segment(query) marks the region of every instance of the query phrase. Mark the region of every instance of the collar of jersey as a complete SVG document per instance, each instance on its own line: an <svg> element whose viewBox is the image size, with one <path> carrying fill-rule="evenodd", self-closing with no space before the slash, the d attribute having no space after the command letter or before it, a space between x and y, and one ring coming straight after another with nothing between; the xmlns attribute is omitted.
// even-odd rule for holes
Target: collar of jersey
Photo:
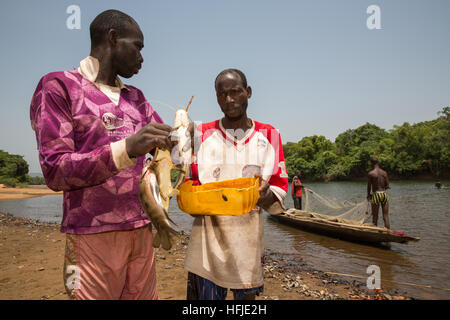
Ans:
<svg viewBox="0 0 450 320"><path fill-rule="evenodd" d="M244 137L240 139L237 139L232 135L223 127L222 122L221 120L218 120L219 126L219 128L222 134L225 139L231 142L236 146L239 145L243 145L247 143L255 132L255 123L251 118L252 123L252 127L249 129Z"/></svg>
<svg viewBox="0 0 450 320"><path fill-rule="evenodd" d="M129 91L131 90L125 86L118 76L116 77L115 82L116 86L115 87L104 84L98 83L96 81L97 76L99 72L100 66L99 60L92 56L88 56L80 62L80 65L78 69L78 72L87 79L93 83L101 90L101 87L107 87L113 90L119 90L125 89Z"/></svg>

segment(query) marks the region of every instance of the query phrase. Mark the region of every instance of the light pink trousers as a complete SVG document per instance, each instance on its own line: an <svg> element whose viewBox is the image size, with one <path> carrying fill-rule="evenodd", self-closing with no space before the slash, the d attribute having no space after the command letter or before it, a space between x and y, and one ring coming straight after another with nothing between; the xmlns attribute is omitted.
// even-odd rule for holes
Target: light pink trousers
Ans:
<svg viewBox="0 0 450 320"><path fill-rule="evenodd" d="M64 284L67 292L72 299L83 300L99 299L103 300L158 299L156 283L156 274L154 258L155 254L152 245L152 239L151 224L137 229L124 231L115 231L86 235L66 234L66 245L64 267Z"/></svg>

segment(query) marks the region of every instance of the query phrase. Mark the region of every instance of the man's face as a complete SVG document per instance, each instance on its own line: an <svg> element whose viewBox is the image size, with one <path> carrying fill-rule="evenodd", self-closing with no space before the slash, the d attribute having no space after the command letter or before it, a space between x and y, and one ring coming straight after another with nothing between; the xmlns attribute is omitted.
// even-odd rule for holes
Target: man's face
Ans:
<svg viewBox="0 0 450 320"><path fill-rule="evenodd" d="M248 100L251 96L251 88L249 87L245 88L241 79L237 74L233 73L227 73L220 78L217 85L216 94L218 103L225 117L233 121L241 119L246 114L246 110L248 105Z"/></svg>
<svg viewBox="0 0 450 320"><path fill-rule="evenodd" d="M127 31L117 37L116 45L112 47L113 67L116 70L117 74L125 78L129 78L136 74L137 74L143 63L143 59L140 52L144 46L144 42L143 35L140 29L137 25L133 24L129 26Z"/></svg>

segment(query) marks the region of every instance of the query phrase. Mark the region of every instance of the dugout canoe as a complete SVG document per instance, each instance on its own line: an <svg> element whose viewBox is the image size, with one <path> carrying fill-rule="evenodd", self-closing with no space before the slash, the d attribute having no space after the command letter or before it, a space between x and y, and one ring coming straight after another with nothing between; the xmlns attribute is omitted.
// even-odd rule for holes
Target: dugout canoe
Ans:
<svg viewBox="0 0 450 320"><path fill-rule="evenodd" d="M321 234L354 242L377 243L384 243L391 242L406 243L410 241L418 241L420 238L410 236L400 232L382 227L378 227L370 224L361 224L354 221L306 211L293 209L290 209L278 215L270 215L273 219L281 223L293 226L303 230Z"/></svg>

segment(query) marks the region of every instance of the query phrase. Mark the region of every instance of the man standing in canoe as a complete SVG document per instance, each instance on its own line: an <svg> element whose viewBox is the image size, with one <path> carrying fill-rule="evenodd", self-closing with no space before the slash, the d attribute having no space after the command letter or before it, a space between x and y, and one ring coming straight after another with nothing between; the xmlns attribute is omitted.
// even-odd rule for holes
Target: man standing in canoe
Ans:
<svg viewBox="0 0 450 320"><path fill-rule="evenodd" d="M280 135L277 130L270 125L257 122L247 117L248 99L252 96L252 91L243 73L236 69L227 69L218 74L215 83L217 101L224 115L222 119L198 126L196 136L200 137L196 154L196 161L191 165L194 184L202 184L252 176L259 173L263 180L260 190L260 197L256 207L249 212L241 215L197 216L194 221L185 260L185 268L188 272L187 295L188 300L225 300L228 288L232 290L236 300L252 300L263 291L264 278L262 263L264 248L264 229L262 209L274 214L284 212L283 201L289 188Z"/></svg>
<svg viewBox="0 0 450 320"><path fill-rule="evenodd" d="M372 202L372 208L373 224L377 226L379 207L381 204L382 209L384 224L386 228L390 229L389 216L388 218L389 204L389 197L386 191L389 187L389 181L387 173L379 167L379 163L377 157L372 157L370 160L372 166L372 170L368 174L367 196L367 200Z"/></svg>
<svg viewBox="0 0 450 320"><path fill-rule="evenodd" d="M76 299L157 299L156 278L150 221L142 211L138 198L138 184L146 153L157 147L166 149L172 147L169 137L172 127L165 125L139 89L122 83L118 76L130 78L139 71L143 62L141 51L144 45L143 35L136 21L126 14L116 10L108 10L98 15L90 25L91 47L90 55L80 62L79 68L69 71L49 73L40 79L32 100L30 110L31 125L36 135L41 167L47 184L52 190L64 192L61 232L66 233L66 246L64 266L64 284L70 297Z"/></svg>
<svg viewBox="0 0 450 320"><path fill-rule="evenodd" d="M300 179L301 177L301 171L297 170L295 175L292 180L291 190L291 194L294 202L294 205L295 209L302 210L302 192L304 191L304 187Z"/></svg>

